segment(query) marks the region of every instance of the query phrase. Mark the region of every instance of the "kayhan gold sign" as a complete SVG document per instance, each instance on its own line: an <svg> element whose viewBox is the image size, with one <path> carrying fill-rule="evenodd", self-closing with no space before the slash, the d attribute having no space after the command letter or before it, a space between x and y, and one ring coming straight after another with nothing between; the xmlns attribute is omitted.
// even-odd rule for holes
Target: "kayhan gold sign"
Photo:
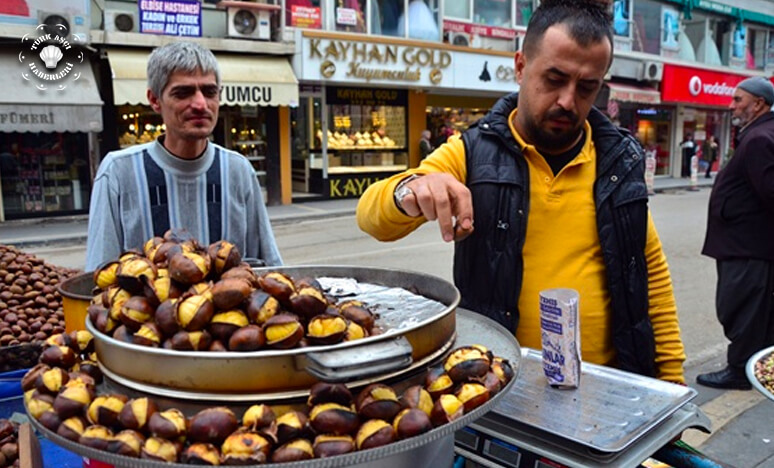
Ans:
<svg viewBox="0 0 774 468"><path fill-rule="evenodd" d="M452 55L446 51L420 47L370 43L360 43L335 40L309 39L309 59L321 61L320 72L324 78L331 78L337 72L337 65L342 64L346 66L345 77L362 79L366 81L377 80L419 82L422 78L423 71L428 73L427 77L432 84L439 84L443 77L443 72L452 62Z"/></svg>

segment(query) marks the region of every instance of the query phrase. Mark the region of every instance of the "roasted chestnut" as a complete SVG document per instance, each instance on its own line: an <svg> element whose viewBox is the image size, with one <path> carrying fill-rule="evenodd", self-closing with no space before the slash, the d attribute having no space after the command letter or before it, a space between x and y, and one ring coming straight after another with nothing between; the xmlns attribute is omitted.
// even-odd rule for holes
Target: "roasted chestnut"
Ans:
<svg viewBox="0 0 774 468"><path fill-rule="evenodd" d="M379 419L372 419L365 422L359 429L356 434L355 439L358 450L363 450L382 446L391 443L396 439L396 435L392 426L386 421Z"/></svg>
<svg viewBox="0 0 774 468"><path fill-rule="evenodd" d="M289 298L290 307L293 312L307 319L322 314L326 310L328 303L321 290L310 286L299 287Z"/></svg>
<svg viewBox="0 0 774 468"><path fill-rule="evenodd" d="M119 414L118 419L122 426L127 429L131 429L141 431L145 431L151 416L159 410L154 401L146 397L140 397L132 400L126 403Z"/></svg>
<svg viewBox="0 0 774 468"><path fill-rule="evenodd" d="M29 390L25 395L25 400L28 413L36 419L39 419L42 414L46 411L53 410L54 396L44 393L42 393L37 390Z"/></svg>
<svg viewBox="0 0 774 468"><path fill-rule="evenodd" d="M212 281L201 281L190 286L185 293L189 295L202 295L206 297L211 301L211 296L210 291L214 284Z"/></svg>
<svg viewBox="0 0 774 468"><path fill-rule="evenodd" d="M307 400L307 406L312 407L324 403L336 403L348 407L353 403L353 396L345 384L338 383L316 382L310 389L309 396Z"/></svg>
<svg viewBox="0 0 774 468"><path fill-rule="evenodd" d="M141 327L136 331L132 337L134 343L141 346L158 347L160 346L162 339L162 335L158 326L154 322L150 322L143 323Z"/></svg>
<svg viewBox="0 0 774 468"><path fill-rule="evenodd" d="M215 338L226 342L235 331L250 324L247 317L241 310L236 309L223 312L219 312L214 315L210 322L209 329L211 333Z"/></svg>
<svg viewBox="0 0 774 468"><path fill-rule="evenodd" d="M490 397L489 391L484 385L477 383L464 383L459 387L455 393L455 395L463 404L466 412L472 411L472 410L488 401Z"/></svg>
<svg viewBox="0 0 774 468"><path fill-rule="evenodd" d="M217 281L209 291L214 305L219 310L227 310L235 308L244 302L252 290L250 284L245 280L238 278L228 278Z"/></svg>
<svg viewBox="0 0 774 468"><path fill-rule="evenodd" d="M211 465L213 466L220 465L220 452L214 445L207 443L194 443L187 447L183 452L180 457L182 463L194 465Z"/></svg>
<svg viewBox="0 0 774 468"><path fill-rule="evenodd" d="M464 412L464 405L454 394L443 394L435 402L430 418L434 426L439 426L457 419L463 416Z"/></svg>
<svg viewBox="0 0 774 468"><path fill-rule="evenodd" d="M101 425L109 427L115 427L118 423L118 416L122 410L128 399L125 395L115 394L108 394L98 396L92 401L87 410L87 418L93 424Z"/></svg>
<svg viewBox="0 0 774 468"><path fill-rule="evenodd" d="M145 442L145 437L140 433L134 430L127 429L115 434L106 447L108 451L117 454L136 458L140 456L142 448Z"/></svg>
<svg viewBox="0 0 774 468"><path fill-rule="evenodd" d="M113 433L110 428L100 425L94 424L84 429L84 430L79 439L79 444L99 450L106 450L110 441L113 437Z"/></svg>
<svg viewBox="0 0 774 468"><path fill-rule="evenodd" d="M209 256L195 252L183 251L173 255L169 260L168 267L170 277L174 280L182 284L189 285L197 283L203 280L209 273L211 266L211 262Z"/></svg>
<svg viewBox="0 0 774 468"><path fill-rule="evenodd" d="M208 247L207 252L210 257L213 270L219 275L224 272L240 264L241 262L241 255L238 248L231 242L224 240L220 240L213 243Z"/></svg>
<svg viewBox="0 0 774 468"><path fill-rule="evenodd" d="M190 420L188 431L188 438L195 442L209 443L219 445L240 426L233 412L228 407L211 407L203 410L194 415Z"/></svg>
<svg viewBox="0 0 774 468"><path fill-rule="evenodd" d="M125 343L134 343L134 338L133 334L125 325L121 324L113 331L112 336L115 340Z"/></svg>
<svg viewBox="0 0 774 468"><path fill-rule="evenodd" d="M514 378L514 371L509 361L505 359L499 357L495 357L491 365L491 370L500 380L503 387Z"/></svg>
<svg viewBox="0 0 774 468"><path fill-rule="evenodd" d="M451 379L455 382L463 382L469 379L474 378L481 377L489 371L490 364L489 355L479 348L471 346L455 349L444 362L444 369Z"/></svg>
<svg viewBox="0 0 774 468"><path fill-rule="evenodd" d="M172 408L167 410L153 413L150 417L148 423L148 428L154 436L169 440L173 440L185 436L188 422L185 416L180 410Z"/></svg>
<svg viewBox="0 0 774 468"><path fill-rule="evenodd" d="M352 341L364 338L368 336L368 332L359 324L353 321L349 321L346 332L344 337L344 341Z"/></svg>
<svg viewBox="0 0 774 468"><path fill-rule="evenodd" d="M393 427L398 438L402 439L415 436L430 431L433 427L430 418L426 412L416 408L409 408L401 411L395 418L393 422Z"/></svg>
<svg viewBox="0 0 774 468"><path fill-rule="evenodd" d="M154 317L154 321L161 331L166 336L171 336L178 332L181 328L177 320L176 308L176 304L179 299L175 298L176 299L170 299L163 302L157 307Z"/></svg>
<svg viewBox="0 0 774 468"><path fill-rule="evenodd" d="M337 343L343 340L348 326L347 321L342 317L338 315L324 314L316 316L310 320L307 329L307 337L311 343L323 345Z"/></svg>
<svg viewBox="0 0 774 468"><path fill-rule="evenodd" d="M251 324L236 330L231 336L228 341L228 348L232 351L253 351L261 348L266 342L264 331L260 326Z"/></svg>
<svg viewBox="0 0 774 468"><path fill-rule="evenodd" d="M274 412L270 406L263 404L256 404L248 408L243 415L242 420L242 425L248 429L255 430L261 429L268 426L275 421L276 417Z"/></svg>
<svg viewBox="0 0 774 468"><path fill-rule="evenodd" d="M266 344L272 348L287 349L296 346L304 335L304 331L303 327L296 316L288 313L280 313L270 318L264 326L264 330L266 339Z"/></svg>
<svg viewBox="0 0 774 468"><path fill-rule="evenodd" d="M401 409L401 405L394 390L389 386L382 384L371 384L361 391L358 395L356 401L356 407L359 415L366 419L381 419L391 421Z"/></svg>
<svg viewBox="0 0 774 468"><path fill-rule="evenodd" d="M237 431L226 438L221 448L223 464L228 465L236 465L257 464L264 463L268 458L271 448L270 442L264 437L254 432L246 431Z"/></svg>
<svg viewBox="0 0 774 468"><path fill-rule="evenodd" d="M103 378L103 375L98 363L94 361L90 360L83 360L79 363L73 367L73 370L80 374L84 374L89 376L94 381L95 385L101 383Z"/></svg>
<svg viewBox="0 0 774 468"><path fill-rule="evenodd" d="M74 385L63 388L60 393L56 396L53 404L53 408L59 416L61 420L65 420L73 416L83 414L84 410L89 407L93 399L93 390L89 390L88 386L82 385Z"/></svg>
<svg viewBox="0 0 774 468"><path fill-rule="evenodd" d="M158 276L154 281L146 283L144 290L144 295L153 303L157 305L162 303L167 300L173 298L179 298L182 292L169 276ZM159 270L159 274L162 274L161 270Z"/></svg>
<svg viewBox="0 0 774 468"><path fill-rule="evenodd" d="M254 288L258 288L258 277L252 269L249 264L243 262L236 266L229 269L225 271L221 274L220 279L236 278L240 278L246 281Z"/></svg>
<svg viewBox="0 0 774 468"><path fill-rule="evenodd" d="M151 260L143 256L136 255L121 261L116 270L117 283L123 289L133 294L142 294L146 281L151 281L155 280L157 274L156 267Z"/></svg>
<svg viewBox="0 0 774 468"><path fill-rule="evenodd" d="M152 319L154 315L156 307L149 299L143 296L132 296L121 306L119 319L130 331L134 332L138 331L141 326Z"/></svg>
<svg viewBox="0 0 774 468"><path fill-rule="evenodd" d="M353 437L346 435L342 436L326 435L318 435L315 439L313 445L313 450L316 457L323 458L349 453L355 450L355 443Z"/></svg>
<svg viewBox="0 0 774 468"><path fill-rule="evenodd" d="M433 402L432 398L427 390L426 390L420 385L414 385L405 390L401 398L401 403L404 408L416 408L421 410L429 416L432 412Z"/></svg>
<svg viewBox="0 0 774 468"><path fill-rule="evenodd" d="M375 316L361 301L345 301L338 305L339 312L347 319L360 325L369 333L372 331L375 321Z"/></svg>
<svg viewBox="0 0 774 468"><path fill-rule="evenodd" d="M77 442L85 430L89 423L81 416L75 416L67 419L62 422L56 431L57 434L69 440Z"/></svg>
<svg viewBox="0 0 774 468"><path fill-rule="evenodd" d="M43 363L38 363L28 371L24 375L21 380L21 387L24 392L34 389L36 385L38 377L44 372L52 368L48 365Z"/></svg>
<svg viewBox="0 0 774 468"><path fill-rule="evenodd" d="M280 272L269 272L258 277L258 283L260 288L276 298L281 303L289 307L291 306L290 301L290 297L295 291L295 285L290 277Z"/></svg>
<svg viewBox="0 0 774 468"><path fill-rule="evenodd" d="M199 331L204 329L209 323L215 311L212 301L203 295L191 295L189 296L182 296L176 303L176 311L177 321L184 330L188 331Z"/></svg>
<svg viewBox="0 0 774 468"><path fill-rule="evenodd" d="M59 416L55 410L50 409L43 412L37 419L42 425L51 431L56 432L62 420Z"/></svg>
<svg viewBox="0 0 774 468"><path fill-rule="evenodd" d="M286 463L298 461L307 460L314 458L314 452L311 442L305 439L295 439L284 444L273 451L271 455L271 463Z"/></svg>
<svg viewBox="0 0 774 468"><path fill-rule="evenodd" d="M503 384L494 372L489 371L482 377L476 380L480 383L486 387L491 397L496 394L501 390Z"/></svg>
<svg viewBox="0 0 774 468"><path fill-rule="evenodd" d="M113 285L117 285L117 270L120 263L114 260L113 262L109 262L103 265L94 271L93 278L94 283L99 290L104 290Z"/></svg>
<svg viewBox="0 0 774 468"><path fill-rule="evenodd" d="M264 291L257 289L248 295L247 304L247 313L250 321L261 326L280 311L280 304L276 299Z"/></svg>
<svg viewBox="0 0 774 468"><path fill-rule="evenodd" d="M174 462L178 460L179 445L169 440L158 437L150 437L145 442L141 450L140 457L144 459L156 460L168 462Z"/></svg>
<svg viewBox="0 0 774 468"><path fill-rule="evenodd" d="M275 420L276 426L276 435L279 443L284 443L290 440L305 436L307 433L308 418L305 414L298 411L290 411L281 415Z"/></svg>
<svg viewBox="0 0 774 468"><path fill-rule="evenodd" d="M65 344L73 349L78 354L91 353L94 348L94 338L91 332L87 330L75 330L65 335Z"/></svg>
<svg viewBox="0 0 774 468"><path fill-rule="evenodd" d="M431 367L427 372L425 382L425 387L431 397L435 400L442 394L451 393L454 383L442 367Z"/></svg>
<svg viewBox="0 0 774 468"><path fill-rule="evenodd" d="M64 369L68 369L76 363L77 359L77 355L70 347L64 346L51 346L42 351L39 359L41 363L54 367L59 367Z"/></svg>
<svg viewBox="0 0 774 468"><path fill-rule="evenodd" d="M202 351L209 350L212 343L212 338L209 332L205 330L188 332L188 331L181 330L171 337L169 341L170 346L172 349L185 351L186 350L191 350Z"/></svg>
<svg viewBox="0 0 774 468"><path fill-rule="evenodd" d="M355 432L359 426L360 422L357 413L349 407L340 405L336 403L323 403L313 407L310 412L309 417L309 422L313 429L319 433L339 435L351 434Z"/></svg>
<svg viewBox="0 0 774 468"><path fill-rule="evenodd" d="M68 372L64 369L58 367L54 367L46 370L38 374L35 387L41 392L52 394L58 393L59 391L69 379Z"/></svg>

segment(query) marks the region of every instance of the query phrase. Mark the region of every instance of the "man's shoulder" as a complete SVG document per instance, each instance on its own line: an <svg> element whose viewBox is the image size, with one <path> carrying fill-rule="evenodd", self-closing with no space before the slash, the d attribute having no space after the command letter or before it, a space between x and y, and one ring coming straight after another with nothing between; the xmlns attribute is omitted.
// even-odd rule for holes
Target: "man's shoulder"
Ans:
<svg viewBox="0 0 774 468"><path fill-rule="evenodd" d="M100 165L103 169L117 164L120 165L130 161L139 155L141 155L146 151L150 151L154 142L136 145L109 152L103 159Z"/></svg>

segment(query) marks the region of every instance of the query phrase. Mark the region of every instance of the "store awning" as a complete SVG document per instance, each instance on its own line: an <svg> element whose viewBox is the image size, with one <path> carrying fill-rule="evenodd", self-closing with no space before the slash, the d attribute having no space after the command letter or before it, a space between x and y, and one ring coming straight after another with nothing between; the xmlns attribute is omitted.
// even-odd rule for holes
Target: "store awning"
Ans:
<svg viewBox="0 0 774 468"><path fill-rule="evenodd" d="M659 104L661 101L660 93L658 90L651 88L634 86L617 83L610 82L606 83L610 90L609 100L613 100L621 102L631 102L647 104Z"/></svg>
<svg viewBox="0 0 774 468"><path fill-rule="evenodd" d="M100 98L91 66L86 60L83 64L77 64L65 78L49 85L44 89L37 89L38 82L22 77L29 69L20 62L16 54L0 54L0 61L0 89L5 91L0 94L0 132L101 132L103 125L101 107L103 103Z"/></svg>
<svg viewBox="0 0 774 468"><path fill-rule="evenodd" d="M221 105L286 106L294 107L298 105L298 82L287 59L282 57L256 57L258 56L216 54L221 74L222 88ZM114 79L113 84L115 104L146 104L147 77L146 73L149 51L130 51L111 49L108 53Z"/></svg>

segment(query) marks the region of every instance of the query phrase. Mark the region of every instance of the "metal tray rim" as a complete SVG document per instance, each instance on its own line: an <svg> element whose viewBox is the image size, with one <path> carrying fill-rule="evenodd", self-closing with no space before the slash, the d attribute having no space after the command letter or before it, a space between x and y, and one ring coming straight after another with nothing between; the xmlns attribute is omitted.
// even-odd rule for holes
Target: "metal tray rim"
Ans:
<svg viewBox="0 0 774 468"><path fill-rule="evenodd" d="M753 387L769 399L774 401L774 394L761 384L755 375L755 364L762 359L773 352L774 352L774 345L756 352L753 356L751 356L748 360L745 367L747 377Z"/></svg>

